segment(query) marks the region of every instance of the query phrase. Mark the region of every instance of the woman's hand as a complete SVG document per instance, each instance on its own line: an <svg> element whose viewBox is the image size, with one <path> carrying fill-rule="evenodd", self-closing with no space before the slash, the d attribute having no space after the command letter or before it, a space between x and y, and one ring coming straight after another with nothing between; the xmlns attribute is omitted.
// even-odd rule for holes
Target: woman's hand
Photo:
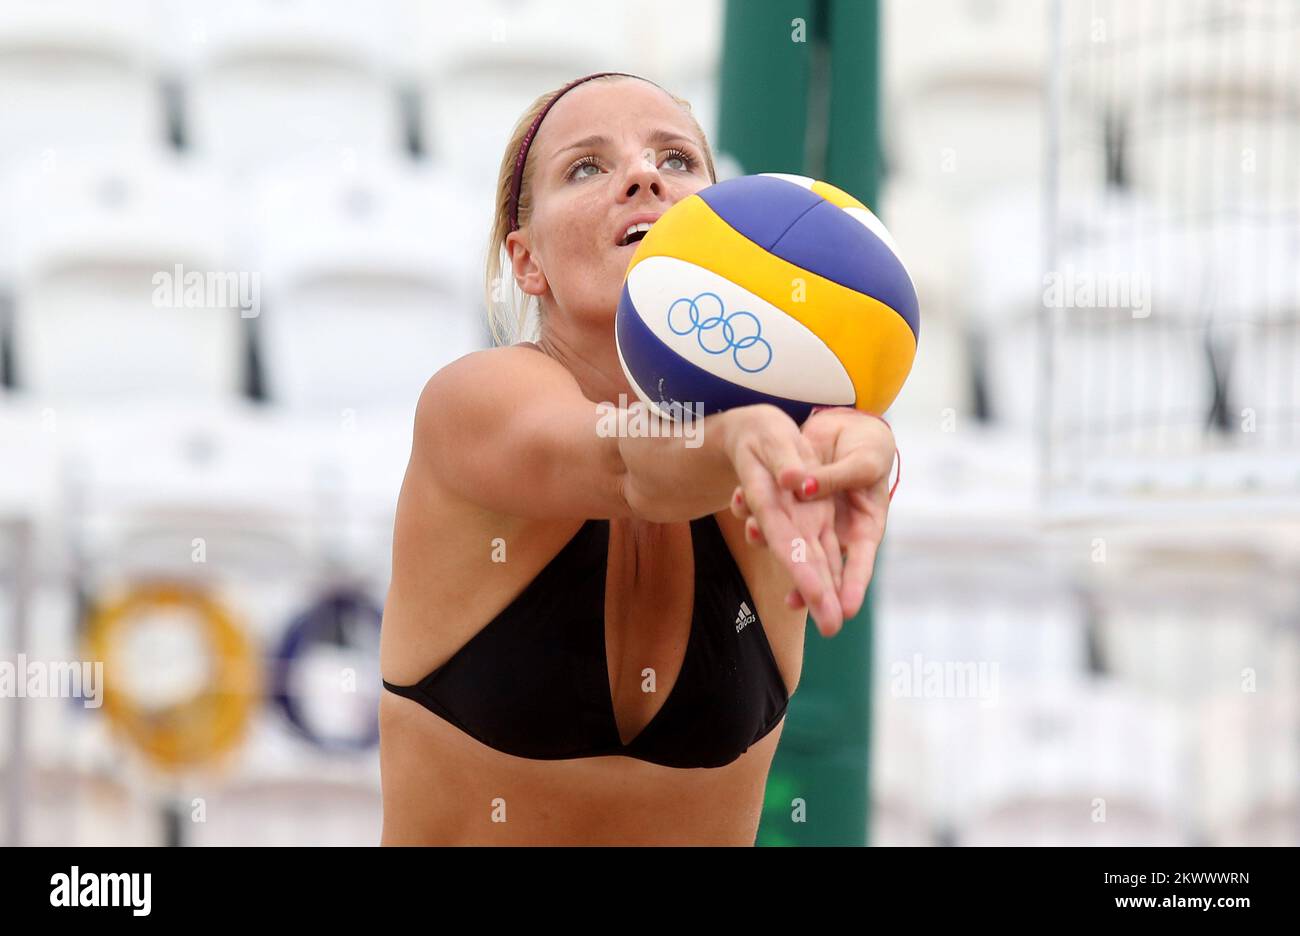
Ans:
<svg viewBox="0 0 1300 936"><path fill-rule="evenodd" d="M836 504L828 498L808 499L797 496L798 489L822 464L814 441L803 434L797 424L779 408L765 404L728 410L729 422L726 450L740 482L732 499L733 514L746 517L746 538L750 543L768 546L791 574L796 587L786 601L793 608L808 606L825 635L836 633L844 620L839 597L843 559L836 527Z"/></svg>
<svg viewBox="0 0 1300 936"><path fill-rule="evenodd" d="M841 575L835 579L836 598L844 617L851 617L860 611L873 572L875 559L885 529L889 500L888 480L895 456L895 442L891 429L881 419L846 407L819 411L805 421L800 434L816 457L816 464L809 469L807 480L801 479L789 487L799 491L799 500L806 504L825 504L833 507L833 524L825 541L846 552ZM747 491L743 497L733 497L732 510L737 516L749 518L751 511ZM810 605L824 637L838 631L838 623L829 627ZM786 598L791 607L800 606L801 588Z"/></svg>

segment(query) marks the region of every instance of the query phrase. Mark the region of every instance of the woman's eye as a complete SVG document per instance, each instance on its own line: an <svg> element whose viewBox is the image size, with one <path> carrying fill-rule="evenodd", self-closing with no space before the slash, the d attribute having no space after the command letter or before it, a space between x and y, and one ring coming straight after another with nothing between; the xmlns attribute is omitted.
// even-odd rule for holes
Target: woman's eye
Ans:
<svg viewBox="0 0 1300 936"><path fill-rule="evenodd" d="M593 157L584 157L572 166L568 171L566 178L570 180L581 178L586 178L599 172L599 166ZM585 173L584 170L588 168L595 170L595 173Z"/></svg>
<svg viewBox="0 0 1300 936"><path fill-rule="evenodd" d="M678 165L671 167L680 171L689 171L693 165L693 161L689 155L677 150L669 152L664 163L677 163Z"/></svg>

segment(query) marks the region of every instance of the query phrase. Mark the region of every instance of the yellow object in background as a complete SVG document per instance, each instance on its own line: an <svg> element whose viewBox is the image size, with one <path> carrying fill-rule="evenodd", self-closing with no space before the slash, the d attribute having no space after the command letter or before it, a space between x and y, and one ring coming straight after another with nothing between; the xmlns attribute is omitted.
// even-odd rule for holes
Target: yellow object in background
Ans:
<svg viewBox="0 0 1300 936"><path fill-rule="evenodd" d="M104 711L115 725L156 766L173 771L208 764L234 748L243 737L260 694L260 678L253 644L225 607L204 589L177 582L154 582L134 585L123 598L100 606L90 617L87 638L90 659L104 663Z"/></svg>

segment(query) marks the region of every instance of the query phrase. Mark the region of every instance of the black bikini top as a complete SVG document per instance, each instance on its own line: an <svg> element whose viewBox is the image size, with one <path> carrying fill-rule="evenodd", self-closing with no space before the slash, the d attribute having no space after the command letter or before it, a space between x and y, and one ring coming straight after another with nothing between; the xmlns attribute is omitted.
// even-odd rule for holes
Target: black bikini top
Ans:
<svg viewBox="0 0 1300 936"><path fill-rule="evenodd" d="M659 711L629 744L621 743L609 684L605 643L605 589L610 521L590 519L512 603L441 666L414 685L383 684L389 691L411 698L486 745L520 757L546 760L621 755L675 768L710 768L728 765L771 731L784 716L788 702L786 687L749 592L714 516L691 520L695 581L691 630L680 674Z"/></svg>

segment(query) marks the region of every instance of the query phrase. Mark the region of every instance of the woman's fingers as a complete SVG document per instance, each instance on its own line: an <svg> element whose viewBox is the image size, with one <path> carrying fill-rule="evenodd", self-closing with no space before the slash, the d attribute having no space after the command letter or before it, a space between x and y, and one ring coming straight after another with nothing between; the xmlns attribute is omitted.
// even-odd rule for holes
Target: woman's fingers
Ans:
<svg viewBox="0 0 1300 936"><path fill-rule="evenodd" d="M777 446L768 451L766 460L751 451L741 483L735 490L729 507L734 516L743 519L746 542L774 550L796 586L786 598L787 606L795 610L806 607L825 638L837 633L845 620L861 612L883 530L863 521L887 509L887 477L876 478L874 483L858 486L883 470L870 450L857 448L832 465L813 469L822 471L826 486L810 496L797 491L798 470L787 471L779 481L770 470L771 459L780 460ZM841 498L826 497L844 485ZM804 540L802 549L795 549L800 539ZM817 510L830 511L824 517Z"/></svg>
<svg viewBox="0 0 1300 936"><path fill-rule="evenodd" d="M814 504L800 502L797 492L808 477L809 469L821 463L819 453L787 416L760 410L755 414L757 430L736 446L732 458L742 490L733 494L730 507L734 515L745 518L745 533L748 543L765 543L788 571L802 599L818 622L819 630L828 635L838 630L843 620L838 589L842 559L834 529L834 503L821 502ZM827 527L833 532L830 540L824 542Z"/></svg>
<svg viewBox="0 0 1300 936"><path fill-rule="evenodd" d="M814 598L811 606L798 588L791 593L798 597L793 603L787 602L792 609L808 607L819 621L825 621L837 629L845 616L841 595L843 580L843 552L832 522L825 524L819 536L812 532L804 540L803 550L795 550L795 540L791 539L790 560L811 567L822 584L820 600ZM763 530L759 518L750 511L743 487L736 487L730 506L734 516L745 519L744 532L746 542L759 547L769 546L769 541ZM794 518L787 516L792 528L797 528ZM827 602L834 595L835 601ZM781 561L786 562L784 554Z"/></svg>
<svg viewBox="0 0 1300 936"><path fill-rule="evenodd" d="M826 558L831 577L833 588L839 595L842 579L843 557L839 539L835 531L833 522L823 530L821 537L821 546Z"/></svg>
<svg viewBox="0 0 1300 936"><path fill-rule="evenodd" d="M804 499L819 499L849 491L873 488L883 480L887 482L893 467L892 458L886 463L866 448L852 450L846 457L827 464L813 467L808 473L809 483L799 489Z"/></svg>
<svg viewBox="0 0 1300 936"><path fill-rule="evenodd" d="M766 546L766 540L762 532L760 524L750 511L746 500L743 486L737 486L733 494L730 505L731 512L735 517L745 520L743 529L746 542L756 546Z"/></svg>
<svg viewBox="0 0 1300 936"><path fill-rule="evenodd" d="M839 604L827 558L820 544L819 531L814 520L821 505L805 505L797 503L791 493L773 490L770 477L760 481L757 492L748 487L745 499L754 514L746 520L747 540L751 526L755 526L765 542L789 573L807 605L814 613L833 619L838 612ZM800 525L809 527L806 533Z"/></svg>
<svg viewBox="0 0 1300 936"><path fill-rule="evenodd" d="M828 637L838 632L842 627L844 615L837 588L835 587L829 561L822 561L821 566L825 587L820 601L810 604L809 609L822 635Z"/></svg>
<svg viewBox="0 0 1300 936"><path fill-rule="evenodd" d="M839 591L845 615L850 616L857 614L863 604L867 587L872 577L875 558L877 553L877 542L865 537L862 541L849 544L841 587Z"/></svg>
<svg viewBox="0 0 1300 936"><path fill-rule="evenodd" d="M824 545L824 535L815 526L804 539L799 554L794 558L802 560L801 564L809 566L815 571L821 586L820 596L815 596L804 590L805 601L821 632L828 636L839 630L842 623L842 612L836 585L837 571L835 567L841 562L837 538L832 550L827 550ZM834 526L828 522L825 527Z"/></svg>
<svg viewBox="0 0 1300 936"><path fill-rule="evenodd" d="M810 482L801 492L804 499L821 498L849 491L873 488L880 483L887 483L897 459L897 446L892 430L883 419L873 418L864 413L833 415L829 413L815 417L804 424L801 432L810 438L820 456L809 470Z"/></svg>
<svg viewBox="0 0 1300 936"><path fill-rule="evenodd" d="M828 599L837 601L830 589L829 578L824 569L817 566L815 558L796 549L796 542L801 538L794 526L783 519L775 519L775 530L765 531L770 547L787 570L797 589L810 609L822 608Z"/></svg>
<svg viewBox="0 0 1300 936"><path fill-rule="evenodd" d="M731 499L730 508L733 515L740 519L746 519L750 514L748 507L745 500L743 486L737 486L734 491Z"/></svg>
<svg viewBox="0 0 1300 936"><path fill-rule="evenodd" d="M760 456L780 490L793 491L799 489L810 470L818 464L818 460L810 443L797 432L787 435L764 435L760 448Z"/></svg>

